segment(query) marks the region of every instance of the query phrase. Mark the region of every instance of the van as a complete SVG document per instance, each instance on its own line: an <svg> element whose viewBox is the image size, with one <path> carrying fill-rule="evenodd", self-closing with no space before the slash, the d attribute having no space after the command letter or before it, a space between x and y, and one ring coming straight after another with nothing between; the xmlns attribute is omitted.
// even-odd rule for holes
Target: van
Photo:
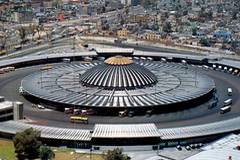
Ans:
<svg viewBox="0 0 240 160"><path fill-rule="evenodd" d="M149 117L152 115L153 111L154 110L147 110L146 112L146 116Z"/></svg>
<svg viewBox="0 0 240 160"><path fill-rule="evenodd" d="M224 67L223 71L224 69L224 72L227 72L227 67Z"/></svg>
<svg viewBox="0 0 240 160"><path fill-rule="evenodd" d="M24 90L22 86L19 87L19 92L20 94L24 94Z"/></svg>
<svg viewBox="0 0 240 160"><path fill-rule="evenodd" d="M215 70L217 66L215 65L213 65L213 69Z"/></svg>
<svg viewBox="0 0 240 160"><path fill-rule="evenodd" d="M203 70L207 70L206 71L210 68L206 65L204 65L202 66Z"/></svg>
<svg viewBox="0 0 240 160"><path fill-rule="evenodd" d="M128 117L133 117L135 113L134 111L129 111L128 113Z"/></svg>
<svg viewBox="0 0 240 160"><path fill-rule="evenodd" d="M65 114L73 114L73 108L65 108L64 111Z"/></svg>
<svg viewBox="0 0 240 160"><path fill-rule="evenodd" d="M228 99L224 101L224 106L227 106L232 104L232 99Z"/></svg>
<svg viewBox="0 0 240 160"><path fill-rule="evenodd" d="M127 110L123 110L125 111L119 111L119 117L125 117L127 114Z"/></svg>
<svg viewBox="0 0 240 160"><path fill-rule="evenodd" d="M224 114L231 111L231 106L227 106L220 108L220 114Z"/></svg>
<svg viewBox="0 0 240 160"><path fill-rule="evenodd" d="M238 71L236 68L233 73L235 75L237 75Z"/></svg>
<svg viewBox="0 0 240 160"><path fill-rule="evenodd" d="M232 96L232 88L228 88L227 91L229 96Z"/></svg>
<svg viewBox="0 0 240 160"><path fill-rule="evenodd" d="M37 107L39 109L44 109L46 108L42 105L38 104Z"/></svg>
<svg viewBox="0 0 240 160"><path fill-rule="evenodd" d="M65 63L70 63L71 61L72 60L68 58L64 58L61 60Z"/></svg>

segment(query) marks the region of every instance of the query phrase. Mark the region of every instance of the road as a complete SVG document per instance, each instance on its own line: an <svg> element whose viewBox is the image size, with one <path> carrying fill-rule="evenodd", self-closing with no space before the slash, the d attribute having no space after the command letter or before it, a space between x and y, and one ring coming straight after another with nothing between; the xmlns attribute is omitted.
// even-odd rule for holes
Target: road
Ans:
<svg viewBox="0 0 240 160"><path fill-rule="evenodd" d="M18 89L22 78L34 72L40 68L40 66L35 66L15 70L16 71L5 74L0 76L0 95L5 96L7 100L16 101L16 100L24 102L25 105L24 114L26 117L37 121L38 124L54 126L62 127L77 128L92 128L95 123L148 123L155 123L160 128L172 127L176 127L190 125L194 125L208 123L218 121L235 117L240 115L240 108L237 106L240 106L240 78L223 72L208 70L210 71L204 71L195 66L193 67L200 72L203 72L208 75L214 79L217 87L217 93L219 97L220 101L219 106L208 111L206 104L197 107L182 111L171 113L167 113L158 115L154 115L150 117L141 116L137 116L130 118L126 117L124 118L104 116L93 116L89 117L89 125L80 124L76 125L69 122L69 116L61 112L46 110L39 110L35 108L31 108L31 103L24 98L18 94ZM224 115L219 115L219 108L223 105L223 101L228 98L227 93L227 88L232 86L234 95L232 96L234 104L232 108L232 111Z"/></svg>

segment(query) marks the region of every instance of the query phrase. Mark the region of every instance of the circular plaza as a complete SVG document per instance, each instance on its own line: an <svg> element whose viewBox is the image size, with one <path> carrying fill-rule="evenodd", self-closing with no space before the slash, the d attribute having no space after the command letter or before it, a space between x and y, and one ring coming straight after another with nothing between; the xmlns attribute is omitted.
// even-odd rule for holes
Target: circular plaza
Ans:
<svg viewBox="0 0 240 160"><path fill-rule="evenodd" d="M133 110L137 112L144 110L154 109L157 112L169 112L179 110L190 107L189 102L193 108L195 103L211 98L215 85L214 80L206 75L198 73L184 64L165 63L159 61L135 59L119 56L109 58L104 61L96 60L89 62L76 62L59 65L45 70L41 70L29 75L22 80L21 87L24 92L24 96L31 96L50 104L57 106L58 109L62 110L68 106L83 108L91 108L101 112L107 113L114 110L119 111L125 109Z"/></svg>

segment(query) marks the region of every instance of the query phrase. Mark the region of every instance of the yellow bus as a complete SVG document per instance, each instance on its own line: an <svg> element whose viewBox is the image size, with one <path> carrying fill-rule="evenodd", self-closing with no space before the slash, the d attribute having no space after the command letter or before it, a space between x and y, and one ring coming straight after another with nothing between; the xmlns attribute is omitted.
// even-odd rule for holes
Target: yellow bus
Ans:
<svg viewBox="0 0 240 160"><path fill-rule="evenodd" d="M70 118L70 122L73 123L86 123L87 125L88 121L88 117L84 116L71 116Z"/></svg>
<svg viewBox="0 0 240 160"><path fill-rule="evenodd" d="M92 62L86 61L80 61L81 64L90 64Z"/></svg>
<svg viewBox="0 0 240 160"><path fill-rule="evenodd" d="M42 71L48 70L53 68L53 66L51 65L46 65L43 67L39 69Z"/></svg>
<svg viewBox="0 0 240 160"><path fill-rule="evenodd" d="M7 53L6 50L0 50L0 56L5 55Z"/></svg>

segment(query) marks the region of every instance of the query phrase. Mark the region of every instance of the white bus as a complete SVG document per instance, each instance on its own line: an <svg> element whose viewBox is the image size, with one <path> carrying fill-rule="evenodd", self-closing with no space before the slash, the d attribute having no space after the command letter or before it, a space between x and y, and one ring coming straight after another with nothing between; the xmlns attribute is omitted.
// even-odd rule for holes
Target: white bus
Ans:
<svg viewBox="0 0 240 160"><path fill-rule="evenodd" d="M232 88L228 88L227 91L228 91L228 95L231 96L232 96Z"/></svg>
<svg viewBox="0 0 240 160"><path fill-rule="evenodd" d="M227 106L220 108L220 114L223 114L231 111L231 106Z"/></svg>
<svg viewBox="0 0 240 160"><path fill-rule="evenodd" d="M232 99L228 99L224 101L224 106L228 106L232 104Z"/></svg>

